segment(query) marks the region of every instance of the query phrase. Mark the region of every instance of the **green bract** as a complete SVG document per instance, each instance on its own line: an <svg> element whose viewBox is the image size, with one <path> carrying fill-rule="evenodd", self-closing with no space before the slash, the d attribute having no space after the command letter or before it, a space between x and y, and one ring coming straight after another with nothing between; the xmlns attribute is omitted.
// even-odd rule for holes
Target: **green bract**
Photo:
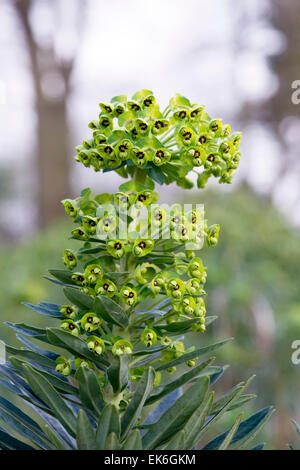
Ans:
<svg viewBox="0 0 300 470"><path fill-rule="evenodd" d="M188 173L196 172L198 188L203 188L212 176L224 183L230 183L240 159L240 133L231 133L230 126L210 117L201 106L180 95L176 94L162 111L151 90L140 90L129 99L123 94L101 102L99 117L88 124L93 133L76 148L76 160L86 166L106 173L113 170L128 180L113 194L94 194L86 187L75 200L65 199L62 204L75 225L70 236L79 243L78 252L66 249L63 254L63 262L68 269L51 269L52 280L61 286L66 299L62 305L46 302L27 306L52 319L51 327L39 328L23 324L8 324L16 330L28 349L8 348L9 361L0 368L2 383L42 414L43 428L11 403L0 397L0 417L9 415L9 423L18 437L12 436L9 431L0 429L0 449L79 449L85 450L174 449L189 450L197 446L202 437L226 411L240 407L253 396L244 394L248 383L242 382L218 399L209 388L224 373L225 367L211 365L215 358L201 358L226 344L226 340L207 346L202 345L201 334L216 317L206 316L204 287L207 274L200 255L200 248L217 245L220 227L216 224L208 227L203 208L195 207L185 213L178 203L169 208L159 204L155 184L174 183L189 190L193 185ZM210 441L204 448L244 448L274 412L269 407L242 421L239 416L230 430ZM153 424L141 422L158 403L162 410ZM194 344L188 350L185 346L185 333L194 332ZM45 344L44 349L33 343L36 339Z"/></svg>

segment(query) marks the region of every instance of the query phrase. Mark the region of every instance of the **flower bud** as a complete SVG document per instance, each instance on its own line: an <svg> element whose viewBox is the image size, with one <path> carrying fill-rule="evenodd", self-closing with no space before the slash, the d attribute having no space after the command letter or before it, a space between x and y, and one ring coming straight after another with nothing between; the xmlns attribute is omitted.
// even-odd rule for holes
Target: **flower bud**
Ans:
<svg viewBox="0 0 300 470"><path fill-rule="evenodd" d="M72 368L68 360L65 358L61 356L56 359L56 372L60 373L64 376L66 377L70 375L72 371Z"/></svg>
<svg viewBox="0 0 300 470"><path fill-rule="evenodd" d="M190 119L192 122L196 122L200 120L201 118L204 107L204 105L196 105L195 107L194 105L190 111Z"/></svg>
<svg viewBox="0 0 300 470"><path fill-rule="evenodd" d="M173 374L176 370L176 367L174 366L172 367L170 367L166 369L169 374Z"/></svg>
<svg viewBox="0 0 300 470"><path fill-rule="evenodd" d="M189 113L187 109L182 108L178 108L173 114L173 117L175 121L179 122L184 121L189 119Z"/></svg>
<svg viewBox="0 0 300 470"><path fill-rule="evenodd" d="M81 162L85 167L89 167L90 166L91 156L90 150L84 149L80 151L79 151L77 155L77 160Z"/></svg>
<svg viewBox="0 0 300 470"><path fill-rule="evenodd" d="M66 266L71 270L75 268L77 264L77 258L75 254L72 250L68 249L65 249L63 253L63 261Z"/></svg>
<svg viewBox="0 0 300 470"><path fill-rule="evenodd" d="M131 152L130 152L133 146L132 142L128 139L122 139L115 147L115 152L118 157L123 161L124 161L130 158L131 154Z"/></svg>
<svg viewBox="0 0 300 470"><path fill-rule="evenodd" d="M223 138L227 138L230 134L231 132L231 128L230 124L227 124L223 126L221 136L219 137Z"/></svg>
<svg viewBox="0 0 300 470"><path fill-rule="evenodd" d="M231 140L236 150L237 149L238 149L240 145L242 136L242 133L240 132L235 132L230 135L229 140Z"/></svg>
<svg viewBox="0 0 300 470"><path fill-rule="evenodd" d="M86 332L90 332L94 331L98 329L102 322L102 320L94 313L87 313L82 317L81 322L81 326Z"/></svg>
<svg viewBox="0 0 300 470"><path fill-rule="evenodd" d="M204 164L206 160L206 154L205 150L201 147L194 147L187 150L186 154L187 156L190 160L192 165L195 166L200 166Z"/></svg>
<svg viewBox="0 0 300 470"><path fill-rule="evenodd" d="M100 153L97 149L92 149L90 154L91 156L91 160L90 162L93 167L95 171L99 171L102 169L106 168L107 164L107 158L101 154Z"/></svg>
<svg viewBox="0 0 300 470"><path fill-rule="evenodd" d="M116 214L107 214L99 220L98 225L99 232L109 234L111 233L116 229L117 219L115 215Z"/></svg>
<svg viewBox="0 0 300 470"><path fill-rule="evenodd" d="M178 133L177 138L179 145L189 146L195 143L196 137L196 135L194 131L189 127L181 127L181 128Z"/></svg>
<svg viewBox="0 0 300 470"><path fill-rule="evenodd" d="M77 310L75 306L66 305L62 305L60 308L60 313L61 313L67 317L71 319L73 319L75 318L77 314Z"/></svg>
<svg viewBox="0 0 300 470"><path fill-rule="evenodd" d="M157 166L160 166L170 161L172 153L168 150L163 148L159 148L152 151L152 155L151 159L153 163Z"/></svg>
<svg viewBox="0 0 300 470"><path fill-rule="evenodd" d="M130 156L134 164L139 167L144 167L147 165L149 158L147 152L138 147L133 147L131 150Z"/></svg>
<svg viewBox="0 0 300 470"><path fill-rule="evenodd" d="M149 263L141 263L143 264L138 264L135 270L134 276L135 278L139 284L145 284L153 280L153 275L154 277L159 270L159 269L156 265Z"/></svg>
<svg viewBox="0 0 300 470"><path fill-rule="evenodd" d="M202 318L205 317L206 311L205 303L203 298L202 297L198 297L196 300L196 303L194 313L195 316L198 317Z"/></svg>
<svg viewBox="0 0 300 470"><path fill-rule="evenodd" d="M195 299L191 296L184 296L180 304L180 310L184 313L188 315L192 315L194 312L196 303Z"/></svg>
<svg viewBox="0 0 300 470"><path fill-rule="evenodd" d="M105 144L107 141L107 137L101 131L97 130L93 132L93 137L94 141L97 146Z"/></svg>
<svg viewBox="0 0 300 470"><path fill-rule="evenodd" d="M125 354L132 354L133 348L132 344L129 341L121 339L114 343L114 344L112 348L112 353L115 355L119 356Z"/></svg>
<svg viewBox="0 0 300 470"><path fill-rule="evenodd" d="M147 206L152 203L153 197L153 191L149 190L145 190L138 193L137 194L134 202L136 206L138 209L142 209L143 207Z"/></svg>
<svg viewBox="0 0 300 470"><path fill-rule="evenodd" d="M214 119L216 120L212 120L209 124L209 130L213 132L216 137L218 137L221 135L222 131L222 121L218 119Z"/></svg>
<svg viewBox="0 0 300 470"><path fill-rule="evenodd" d="M166 288L167 294L170 297L176 299L174 300L178 300L182 298L185 292L185 286L184 282L180 279L175 278L169 281Z"/></svg>
<svg viewBox="0 0 300 470"><path fill-rule="evenodd" d="M155 331L153 329L149 328L145 328L141 335L141 340L147 347L151 347L153 344L154 346L157 341L157 335Z"/></svg>
<svg viewBox="0 0 300 470"><path fill-rule="evenodd" d="M88 361L84 359L80 358L76 358L74 364L75 368L77 369L81 366L89 368L91 367L91 363Z"/></svg>
<svg viewBox="0 0 300 470"><path fill-rule="evenodd" d="M229 141L224 141L220 144L218 152L222 157L223 159L227 161L231 160L231 155L234 153L235 149L235 148L232 142L228 140Z"/></svg>
<svg viewBox="0 0 300 470"><path fill-rule="evenodd" d="M96 233L98 219L87 215L82 217L82 224L84 229L88 234L92 235Z"/></svg>
<svg viewBox="0 0 300 470"><path fill-rule="evenodd" d="M192 360L190 360L186 361L186 365L189 367L191 367L191 368L195 366L196 362L196 360L194 359Z"/></svg>
<svg viewBox="0 0 300 470"><path fill-rule="evenodd" d="M163 133L168 129L170 124L168 120L166 119L158 119L154 121L151 127L151 131L154 136L155 134L155 136Z"/></svg>
<svg viewBox="0 0 300 470"><path fill-rule="evenodd" d="M105 350L105 344L103 340L100 337L91 335L86 340L87 345L90 351L92 351L99 355L103 354Z"/></svg>
<svg viewBox="0 0 300 470"><path fill-rule="evenodd" d="M197 278L201 284L205 284L207 276L206 269L203 265L202 260L199 258L195 258L189 263L188 268L188 275L193 278Z"/></svg>
<svg viewBox="0 0 300 470"><path fill-rule="evenodd" d="M192 326L192 332L199 332L204 333L206 329L206 328L205 324L203 324L197 323Z"/></svg>
<svg viewBox="0 0 300 470"><path fill-rule="evenodd" d="M71 231L71 235L75 238L80 240L85 241L89 240L90 237L84 230L80 228L77 228Z"/></svg>
<svg viewBox="0 0 300 470"><path fill-rule="evenodd" d="M151 223L151 225L158 228L161 227L165 224L167 219L167 215L166 211L162 208L161 207L152 205L150 214L149 215L149 223Z"/></svg>
<svg viewBox="0 0 300 470"><path fill-rule="evenodd" d="M117 286L110 280L105 278L98 281L95 287L95 291L97 295L105 295L109 297L113 297L117 292Z"/></svg>
<svg viewBox="0 0 300 470"><path fill-rule="evenodd" d="M152 239L137 238L134 242L134 244L132 250L133 255L137 257L141 257L145 256L151 252L154 247L154 240Z"/></svg>
<svg viewBox="0 0 300 470"><path fill-rule="evenodd" d="M81 286L86 285L86 282L83 274L78 272L79 273L73 273L71 277L72 281L76 283L76 284Z"/></svg>
<svg viewBox="0 0 300 470"><path fill-rule="evenodd" d="M127 103L127 107L129 111L131 111L135 116L140 110L141 112L141 106L137 101L133 100L129 100Z"/></svg>
<svg viewBox="0 0 300 470"><path fill-rule="evenodd" d="M146 137L149 133L150 128L148 124L144 119L138 118L135 122L135 127L137 130L139 136L142 137Z"/></svg>
<svg viewBox="0 0 300 470"><path fill-rule="evenodd" d="M109 254L115 258L119 259L125 255L125 247L124 243L120 240L114 239L107 239L106 242L106 247Z"/></svg>
<svg viewBox="0 0 300 470"><path fill-rule="evenodd" d="M113 112L114 117L118 118L120 116L123 114L124 114L125 110L125 106L121 103L116 103L114 107Z"/></svg>
<svg viewBox="0 0 300 470"><path fill-rule="evenodd" d="M62 201L62 203L65 209L65 211L68 215L74 219L76 219L78 215L78 209L75 201L74 201L70 199L66 199Z"/></svg>
<svg viewBox="0 0 300 470"><path fill-rule="evenodd" d="M150 287L152 292L156 295L160 293L163 288L164 290L166 280L162 274L163 273L160 273L156 275L151 282Z"/></svg>
<svg viewBox="0 0 300 470"><path fill-rule="evenodd" d="M101 102L100 104L99 102L99 107L100 107L102 112L108 115L112 115L113 113L113 106L109 103L105 103Z"/></svg>
<svg viewBox="0 0 300 470"><path fill-rule="evenodd" d="M202 285L200 283L199 279L193 278L191 279L190 279L186 282L185 286L188 293L194 295L198 295L202 293L203 293Z"/></svg>
<svg viewBox="0 0 300 470"><path fill-rule="evenodd" d="M99 129L104 130L112 129L113 127L113 123L111 118L107 115L101 115L99 118Z"/></svg>
<svg viewBox="0 0 300 470"><path fill-rule="evenodd" d="M70 319L66 319L61 322L60 327L62 329L69 332L70 333L75 336L79 336L80 332L79 328L76 323L75 323Z"/></svg>
<svg viewBox="0 0 300 470"><path fill-rule="evenodd" d="M212 225L208 228L208 229L206 241L206 245L209 246L215 246L218 242L219 233L220 229L220 225L216 224Z"/></svg>
<svg viewBox="0 0 300 470"><path fill-rule="evenodd" d="M131 306L135 305L135 304L137 300L137 295L136 291L129 286L126 285L122 287L120 293L121 300L128 305Z"/></svg>

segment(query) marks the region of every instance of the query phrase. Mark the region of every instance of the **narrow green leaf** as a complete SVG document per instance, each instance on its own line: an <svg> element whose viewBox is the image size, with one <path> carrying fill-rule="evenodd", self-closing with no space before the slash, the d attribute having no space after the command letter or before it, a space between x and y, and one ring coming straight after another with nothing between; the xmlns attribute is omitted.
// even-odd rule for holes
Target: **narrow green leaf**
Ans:
<svg viewBox="0 0 300 470"><path fill-rule="evenodd" d="M186 437L185 442L185 448L189 450L194 448L194 446L199 442L198 435L200 434L201 430L206 418L209 414L211 409L214 397L214 393L213 391L209 393L206 392L206 395L200 405L190 418L186 424L184 428L185 433Z"/></svg>
<svg viewBox="0 0 300 470"><path fill-rule="evenodd" d="M164 448L163 450L184 450L185 448L185 434L183 429L176 434L171 439Z"/></svg>
<svg viewBox="0 0 300 470"><path fill-rule="evenodd" d="M206 377L201 377L181 396L176 401L170 408L168 408L158 421L153 424L143 438L143 447L146 449L154 449L166 441L181 429L191 416L201 404L205 395L205 391L208 387L209 379Z"/></svg>
<svg viewBox="0 0 300 470"><path fill-rule="evenodd" d="M104 450L106 441L110 434L114 433L116 437L120 435L120 424L119 415L116 407L111 404L107 404L103 410L100 416L97 428L96 437L97 444L99 449Z"/></svg>
<svg viewBox="0 0 300 470"><path fill-rule="evenodd" d="M128 318L124 310L114 301L108 297L101 295L95 299L94 304L94 309L95 313L108 322L115 324L125 329L128 325Z"/></svg>
<svg viewBox="0 0 300 470"><path fill-rule="evenodd" d="M132 397L130 402L125 411L122 417L121 424L121 436L125 438L135 424L140 414L146 400L150 393L152 389L155 377L155 372L150 366L144 373Z"/></svg>
<svg viewBox="0 0 300 470"><path fill-rule="evenodd" d="M214 360L216 358L211 358L206 361L195 367L173 381L165 385L159 393L152 395L146 400L145 404L146 406L151 404L167 395L178 388L189 382L198 378L199 374L205 370Z"/></svg>
<svg viewBox="0 0 300 470"><path fill-rule="evenodd" d="M234 424L228 433L223 441L220 445L218 450L226 450L230 444L241 422L241 421L243 414L241 413L236 419Z"/></svg>
<svg viewBox="0 0 300 470"><path fill-rule="evenodd" d="M248 418L248 419L242 422L240 426L232 443L234 443L243 440L239 444L239 449L245 449L249 443L253 440L270 419L273 414L274 414L275 410L273 407L266 407Z"/></svg>
<svg viewBox="0 0 300 470"><path fill-rule="evenodd" d="M109 381L111 384L115 393L122 391L126 387L128 383L129 369L130 355L122 355L113 359L111 366L107 370L107 374Z"/></svg>
<svg viewBox="0 0 300 470"><path fill-rule="evenodd" d="M187 361L198 357L204 354L213 352L214 351L221 347L230 341L232 341L232 337L228 339L224 340L214 344L201 348L195 350L191 352L184 354L178 358L171 361L165 364L163 364L157 368L155 369L158 371L166 369L170 367L176 366L183 363Z"/></svg>
<svg viewBox="0 0 300 470"><path fill-rule="evenodd" d="M70 271L57 269L51 269L50 268L49 273L57 279L65 284L70 285L76 285L76 284L72 279L72 275L74 274Z"/></svg>
<svg viewBox="0 0 300 470"><path fill-rule="evenodd" d="M29 440L38 446L43 449L51 449L51 446L49 446L49 441L45 433L41 429L39 425L27 415L14 405L3 397L0 397L0 418L4 421L6 425L13 429L23 437Z"/></svg>
<svg viewBox="0 0 300 470"><path fill-rule="evenodd" d="M94 431L84 410L80 409L78 413L77 426L77 442L78 450L99 450L96 440Z"/></svg>
<svg viewBox="0 0 300 470"><path fill-rule="evenodd" d="M142 450L142 442L140 434L138 430L136 429L129 434L127 438L124 442L121 448L121 450Z"/></svg>
<svg viewBox="0 0 300 470"><path fill-rule="evenodd" d="M32 361L40 365L51 369L55 369L56 365L55 361L30 350L24 349L20 349L12 347L13 346L6 345L6 353L21 357L27 360Z"/></svg>
<svg viewBox="0 0 300 470"><path fill-rule="evenodd" d="M24 370L26 378L34 393L45 403L50 407L51 407L54 413L57 418L65 428L69 431L72 436L76 436L76 421L75 417L70 409L61 397L56 391L52 385L40 374L36 372L28 365L24 364Z"/></svg>
<svg viewBox="0 0 300 470"><path fill-rule="evenodd" d="M86 358L102 366L109 366L110 364L107 360L102 357L92 353L88 348L87 344L81 339L75 336L68 332L58 328L47 328L47 334L49 339L52 344L63 347L73 354L81 357Z"/></svg>
<svg viewBox="0 0 300 470"><path fill-rule="evenodd" d="M56 450L71 450L71 447L67 445L68 444L64 441L58 436L56 434L51 428L50 426L45 424L44 427L46 433L53 444Z"/></svg>
<svg viewBox="0 0 300 470"><path fill-rule="evenodd" d="M0 449L7 450L36 450L35 448L26 444L10 435L4 431L0 428Z"/></svg>
<svg viewBox="0 0 300 470"><path fill-rule="evenodd" d="M95 413L98 418L101 412L105 406L105 403L102 394L100 386L94 371L82 365L77 371L76 375L79 385L79 393L82 401L87 407L89 409Z"/></svg>
<svg viewBox="0 0 300 470"><path fill-rule="evenodd" d="M120 448L120 443L115 433L113 431L107 438L105 442L104 449L107 450L119 450Z"/></svg>
<svg viewBox="0 0 300 470"><path fill-rule="evenodd" d="M93 309L94 302L94 298L88 295L81 292L80 290L69 287L65 287L63 290L65 295L69 301L73 304L74 304L84 311L92 311Z"/></svg>

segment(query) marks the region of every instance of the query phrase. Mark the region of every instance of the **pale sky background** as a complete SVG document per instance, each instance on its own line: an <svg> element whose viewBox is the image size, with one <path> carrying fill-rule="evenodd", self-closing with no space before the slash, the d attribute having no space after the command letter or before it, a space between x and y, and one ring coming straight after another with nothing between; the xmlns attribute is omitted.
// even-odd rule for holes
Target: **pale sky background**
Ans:
<svg viewBox="0 0 300 470"><path fill-rule="evenodd" d="M165 105L173 94L178 92L188 96L194 102L204 103L210 114L232 124L233 130L240 130L238 114L245 102L257 103L276 92L278 83L268 64L268 56L282 52L286 46L285 38L271 27L267 19L270 6L269 0L216 0L209 2L202 0L109 0L88 0L86 9L79 22L80 36L74 26L74 11L78 0L60 0L61 14L57 17L52 17L44 0L39 0L31 18L37 38L46 42L55 31L55 46L61 57L66 57L76 48L77 56L72 78L72 93L68 107L74 146L91 134L86 124L98 114L98 103L121 93L131 94L142 87L152 89L160 102ZM4 219L12 208L18 215L18 230L22 233L28 231L34 220L34 203L31 192L32 153L35 143L36 116L33 107L33 92L28 60L12 7L7 0L0 0L0 147L0 170L13 166L18 173L17 185L14 198L2 202L0 218ZM244 177L261 193L267 192L279 167L282 152L273 134L259 122L253 122L245 129L242 147L243 156L234 186ZM300 225L299 183L292 173L275 192L274 202L295 223ZM114 191L120 178L112 173L104 179L74 162L72 179L75 190L90 185L99 191ZM43 87L54 100L61 93L63 85L59 77L45 76ZM292 144L300 126L296 121L291 137ZM174 192L179 189L172 185L167 191Z"/></svg>

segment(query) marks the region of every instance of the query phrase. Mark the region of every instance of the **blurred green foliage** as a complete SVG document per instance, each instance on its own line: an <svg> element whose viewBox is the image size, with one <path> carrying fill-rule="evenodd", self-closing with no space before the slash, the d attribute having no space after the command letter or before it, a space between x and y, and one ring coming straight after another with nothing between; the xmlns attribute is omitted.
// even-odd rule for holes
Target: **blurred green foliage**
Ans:
<svg viewBox="0 0 300 470"><path fill-rule="evenodd" d="M255 407L273 404L279 410L272 421L273 447L284 448L293 436L291 417L299 421L300 413L298 396L300 367L291 363L291 343L300 337L300 233L289 224L282 214L273 208L271 202L256 195L247 187L242 187L237 190L226 192L205 191L200 202L198 192L192 192L183 202L204 203L207 216L214 223L219 223L221 227L219 245L213 250L203 249L202 255L204 263L208 268L207 295L207 310L209 315L218 315L219 319L205 332L216 340L234 336L235 340L220 351L218 358L219 362L232 364L224 376L228 386L248 378L253 373L258 374L253 386L259 397L254 402ZM41 276L48 274L48 269L63 266L61 256L64 249L76 247L76 241L66 241L66 235L72 229L68 220L56 224L17 246L8 244L0 247L0 321L24 322L39 325L49 325L49 319L42 317L23 306L20 302L60 301L61 290ZM17 343L13 332L1 322L0 338L12 344Z"/></svg>

